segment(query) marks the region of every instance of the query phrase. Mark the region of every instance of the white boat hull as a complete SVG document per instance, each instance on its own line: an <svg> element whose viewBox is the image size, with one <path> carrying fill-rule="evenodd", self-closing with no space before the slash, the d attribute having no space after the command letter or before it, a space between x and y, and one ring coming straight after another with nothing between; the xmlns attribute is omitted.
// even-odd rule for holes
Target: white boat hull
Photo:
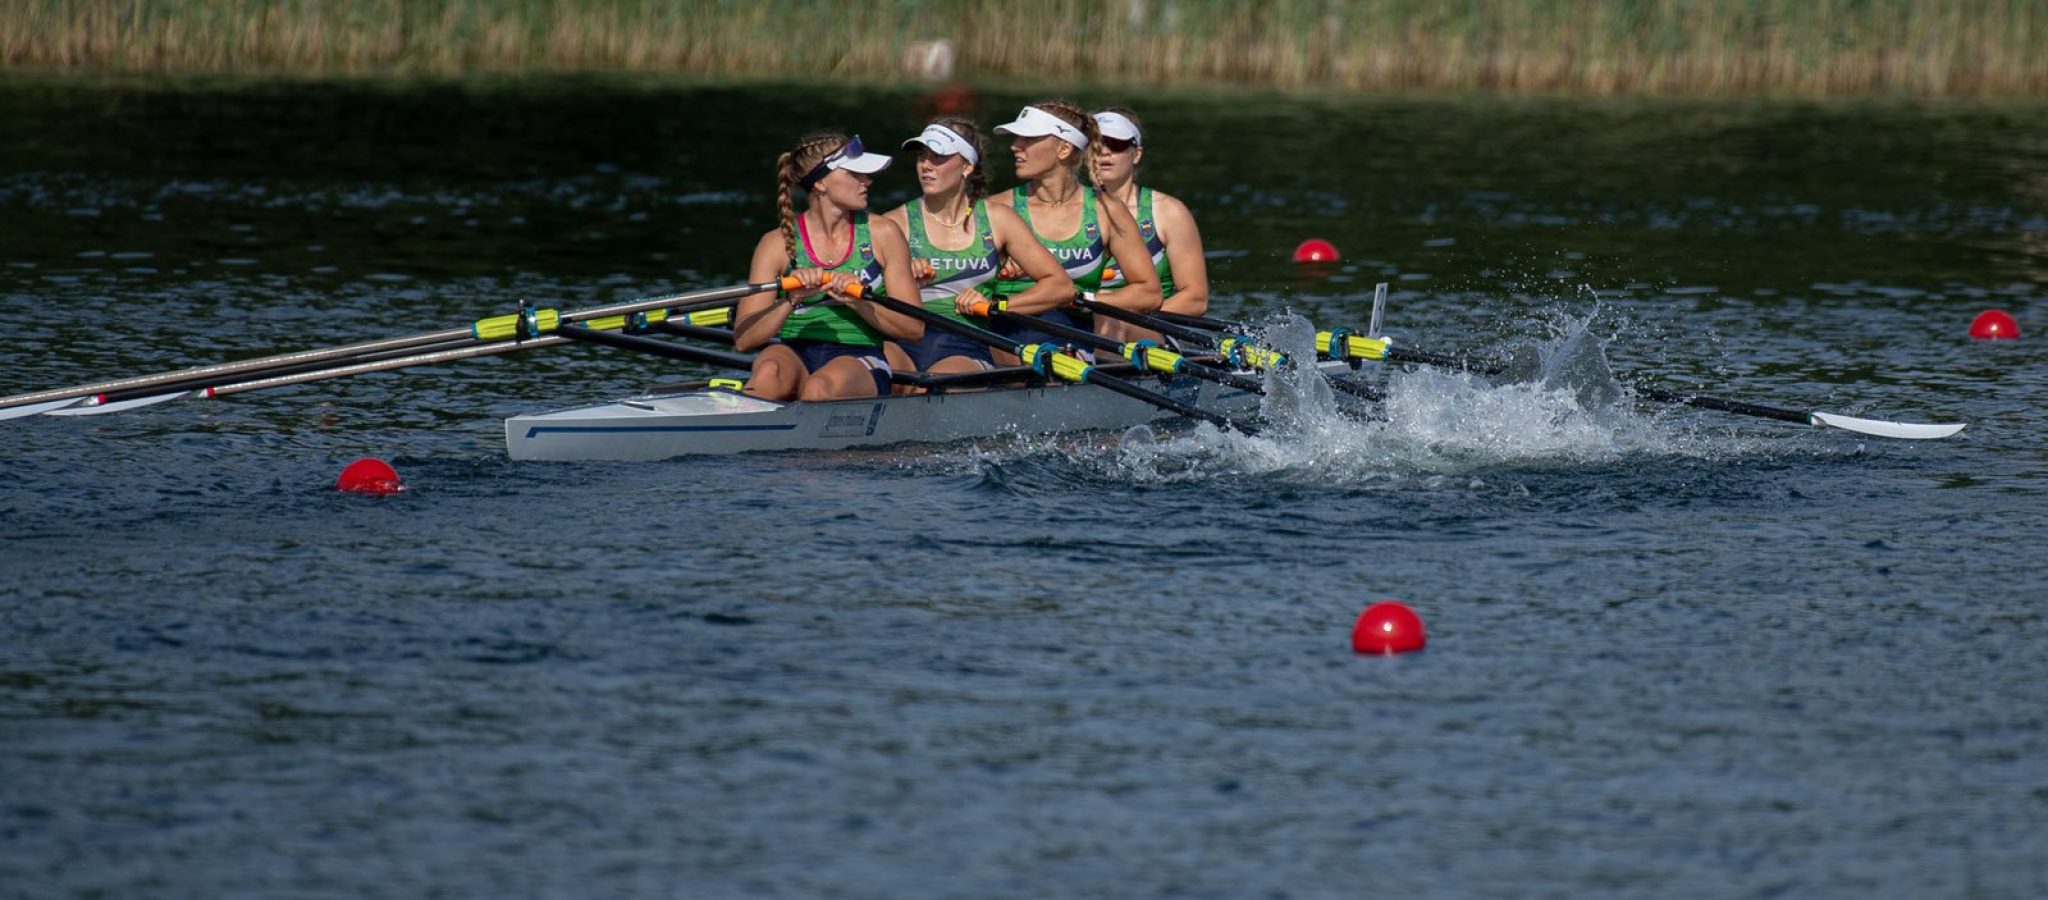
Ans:
<svg viewBox="0 0 2048 900"><path fill-rule="evenodd" d="M751 398L724 390L703 390L665 396L646 396L578 409L514 417L505 422L509 457L520 460L655 460L682 456L785 450L825 450L919 442L934 443L1012 434L1033 434L1124 428L1174 416L1149 404L1100 388L1084 385L1054 384L811 403L779 403ZM1227 414L1241 414L1256 410L1257 395L1185 376L1161 380L1137 379L1137 383L1182 401Z"/></svg>

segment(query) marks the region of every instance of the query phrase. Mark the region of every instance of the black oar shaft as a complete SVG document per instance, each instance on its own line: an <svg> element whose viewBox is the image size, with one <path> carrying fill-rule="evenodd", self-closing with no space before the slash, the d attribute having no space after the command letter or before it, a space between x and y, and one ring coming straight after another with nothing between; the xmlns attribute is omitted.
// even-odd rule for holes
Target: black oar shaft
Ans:
<svg viewBox="0 0 2048 900"><path fill-rule="evenodd" d="M1636 387L1636 391L1639 395L1658 402L1685 405L1711 410L1804 424L1812 424L1812 415L1807 412L1768 406L1752 403L1654 388Z"/></svg>
<svg viewBox="0 0 2048 900"><path fill-rule="evenodd" d="M572 341L590 343L683 360L745 370L751 367L753 360L751 355L698 347L590 328L578 325L562 327L555 334Z"/></svg>
<svg viewBox="0 0 2048 900"><path fill-rule="evenodd" d="M1638 395L1655 402L1689 406L1722 412L1810 425L1814 423L1814 416L1809 412L1711 396L1649 387L1634 387ZM1388 360L1497 375L1504 371L1504 367L1496 364L1474 362L1465 358L1390 345L1385 356ZM1221 330L1240 330L1247 327L1239 323L1203 317L1162 314L1163 319Z"/></svg>
<svg viewBox="0 0 2048 900"><path fill-rule="evenodd" d="M1096 301L1083 299L1076 302L1086 309L1181 340L1207 347L1217 347L1216 339L1209 333L1159 317L1126 310ZM1326 375L1324 381L1334 389L1374 402L1386 399L1382 393L1369 386Z"/></svg>
<svg viewBox="0 0 2048 900"><path fill-rule="evenodd" d="M1041 318L1025 316L1000 310L989 317L991 321L1032 328L1084 345L1121 354L1124 347L1122 343L1087 330ZM1262 395L1266 393L1263 383L1258 380L1188 360L1182 371L1194 377Z"/></svg>
<svg viewBox="0 0 2048 900"><path fill-rule="evenodd" d="M892 311L921 321L928 327L936 327L1021 357L1024 347L1022 343L987 330L925 309L921 304L902 301L876 292L862 291L862 296ZM1186 417L1208 422L1222 428L1232 428L1247 434L1256 434L1256 429L1248 424L1141 387L1092 368L1085 381Z"/></svg>

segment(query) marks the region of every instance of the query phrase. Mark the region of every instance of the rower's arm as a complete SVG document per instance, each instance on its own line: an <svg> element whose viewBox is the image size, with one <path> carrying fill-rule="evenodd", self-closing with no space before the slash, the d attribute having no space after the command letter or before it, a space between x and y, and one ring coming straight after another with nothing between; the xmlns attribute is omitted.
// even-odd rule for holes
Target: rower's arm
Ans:
<svg viewBox="0 0 2048 900"><path fill-rule="evenodd" d="M1104 223L1107 247L1125 281L1123 287L1098 293L1096 300L1101 303L1136 312L1149 314L1157 311L1162 303L1162 290L1157 271L1131 213L1119 202L1110 200L1098 206Z"/></svg>
<svg viewBox="0 0 2048 900"><path fill-rule="evenodd" d="M734 347L743 352L751 352L769 343L781 329L795 307L779 299L777 291L771 290L748 295L737 302L734 317ZM749 282L756 284L776 281L790 263L780 230L770 230L757 244L749 269Z"/></svg>
<svg viewBox="0 0 2048 900"><path fill-rule="evenodd" d="M1074 296L1073 282L1054 256L1038 240L1020 216L1008 207L989 205L987 209L998 250L1035 282L1032 287L1008 298L1005 305L1009 311L1027 315L1041 313L1070 304Z"/></svg>
<svg viewBox="0 0 2048 900"><path fill-rule="evenodd" d="M883 287L892 296L913 303L919 302L919 282L912 267L909 247L903 232L894 222L886 218L871 217L869 221L870 238L873 242L876 255L883 265ZM901 341L915 341L923 336L925 326L922 320L886 309L870 300L855 299L843 301L857 314L889 338Z"/></svg>
<svg viewBox="0 0 2048 900"><path fill-rule="evenodd" d="M1163 301L1162 311L1184 315L1201 316L1207 313L1210 297L1210 289L1201 235L1191 213L1180 200L1154 190L1154 213L1175 283L1175 293Z"/></svg>

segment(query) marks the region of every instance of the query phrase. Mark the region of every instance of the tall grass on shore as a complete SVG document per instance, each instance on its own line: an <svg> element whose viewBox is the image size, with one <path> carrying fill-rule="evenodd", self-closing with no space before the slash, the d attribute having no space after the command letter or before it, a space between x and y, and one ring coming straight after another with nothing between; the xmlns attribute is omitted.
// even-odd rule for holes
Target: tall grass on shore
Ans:
<svg viewBox="0 0 2048 900"><path fill-rule="evenodd" d="M0 65L10 69L176 74L337 75L432 75L589 72L675 73L701 77L890 80L948 74L971 78L1085 79L1137 83L1221 83L1359 89L1465 89L1569 93L2048 95L2048 0L1264 0L824 0L0 0Z"/></svg>

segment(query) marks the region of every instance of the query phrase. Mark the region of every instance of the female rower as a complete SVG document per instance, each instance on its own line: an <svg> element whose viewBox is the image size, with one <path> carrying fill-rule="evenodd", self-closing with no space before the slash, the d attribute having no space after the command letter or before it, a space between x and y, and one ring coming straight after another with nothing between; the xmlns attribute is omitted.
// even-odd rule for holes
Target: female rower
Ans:
<svg viewBox="0 0 2048 900"><path fill-rule="evenodd" d="M996 278L1001 259L1013 259L1032 284L1009 302L1040 309L1065 302L1074 294L1071 280L1011 208L987 204L988 180L981 164L986 149L981 134L969 119L947 116L936 121L902 146L917 149L916 168L922 195L885 214L908 238L913 268L922 282L920 297L930 311L966 322L960 310L987 299L981 289ZM966 372L993 366L990 347L939 328L927 327L921 340L889 343L891 365L928 372Z"/></svg>
<svg viewBox="0 0 2048 900"><path fill-rule="evenodd" d="M883 284L915 285L904 233L893 222L866 214L870 176L889 166L890 156L866 153L858 136L849 139L835 132L809 135L777 160L780 227L763 235L753 252L749 280L757 284L793 274L802 284L794 290L756 293L740 300L735 313L735 347L743 352L759 348L744 392L764 399L809 401L877 396L889 393L891 370L882 350L885 339L916 340L923 334L923 322L849 295L842 288L856 283L875 290ZM799 215L792 207L792 191L798 187L807 192L806 209ZM825 292L830 300L804 303Z"/></svg>
<svg viewBox="0 0 2048 900"><path fill-rule="evenodd" d="M1129 108L1111 107L1093 114L1101 138L1094 144L1096 181L1102 193L1118 200L1133 216L1158 275L1164 300L1162 311L1197 316L1207 314L1209 289L1201 236L1191 213L1178 198L1137 184L1135 174L1144 157L1141 129L1136 116ZM1122 284L1121 276L1104 280L1105 289Z"/></svg>
<svg viewBox="0 0 2048 900"><path fill-rule="evenodd" d="M1097 136L1097 122L1071 103L1051 99L1024 107L1016 121L996 127L995 131L1010 134L1017 173L1025 183L1009 192L1009 202L1043 244L1059 261L1078 291L1095 293L1097 301L1142 313L1156 312L1162 301L1157 275L1133 217L1121 203L1104 203L1077 175L1082 164L1090 160L1089 147ZM996 290L1008 300L1009 311L1033 314L1083 328L1091 327L1068 311L1070 297L1054 301L1021 295L1025 284L1013 279L1014 267L1000 275ZM1030 329L1015 329L1010 336L1022 342L1061 343L1055 337ZM1105 290L1101 278L1113 260L1125 279L1121 287Z"/></svg>

